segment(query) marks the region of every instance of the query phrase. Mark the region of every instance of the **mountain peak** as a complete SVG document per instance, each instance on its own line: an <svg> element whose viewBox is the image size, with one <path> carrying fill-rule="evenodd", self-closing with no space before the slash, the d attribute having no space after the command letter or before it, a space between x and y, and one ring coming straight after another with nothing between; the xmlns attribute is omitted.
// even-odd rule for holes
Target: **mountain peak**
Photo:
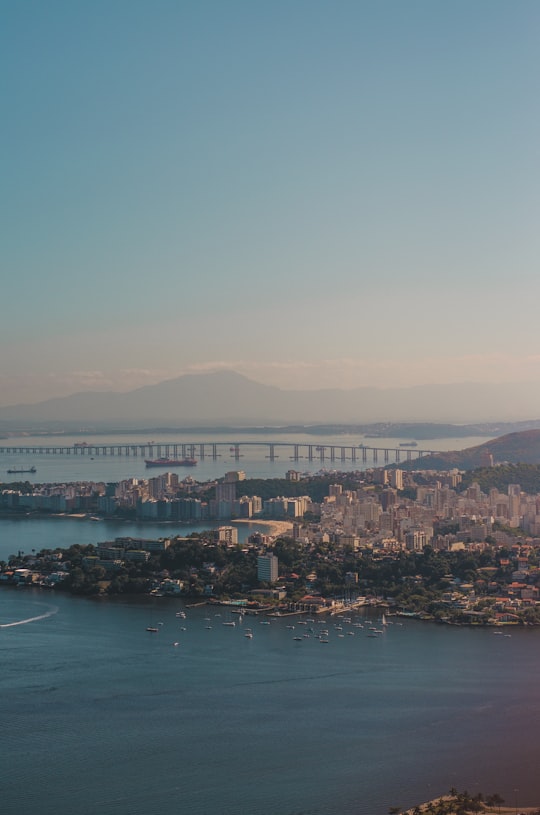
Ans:
<svg viewBox="0 0 540 815"><path fill-rule="evenodd" d="M210 372L193 372L152 385L147 385L126 393L88 391L31 405L22 405L0 408L0 419L21 425L29 422L126 423L160 423L177 426L199 424L292 424L335 423L358 424L373 422L488 422L525 420L540 414L540 383L514 383L511 388L502 385L471 383L460 383L453 385L432 385L380 389L365 387L349 390L328 389L315 391L286 390L257 382L231 369L218 369ZM520 411L516 405L526 405Z"/></svg>

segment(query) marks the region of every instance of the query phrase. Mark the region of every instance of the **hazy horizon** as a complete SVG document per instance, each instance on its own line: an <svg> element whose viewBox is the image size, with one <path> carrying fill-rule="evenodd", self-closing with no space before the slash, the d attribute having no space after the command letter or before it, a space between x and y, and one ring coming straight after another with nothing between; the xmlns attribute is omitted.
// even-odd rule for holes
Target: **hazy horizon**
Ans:
<svg viewBox="0 0 540 815"><path fill-rule="evenodd" d="M377 422L475 424L536 422L540 416L540 382L533 385L515 383L511 389L505 386L473 383L456 383L452 385L430 385L395 388L322 389L318 390L282 389L261 383L230 370L223 370L212 373L191 374L126 391L114 390L84 391L39 402L0 407L0 422L4 426L28 427L35 423L100 424L111 422L118 427L139 424L156 426L217 425L237 425L372 424ZM527 405L526 412L518 406L525 401Z"/></svg>
<svg viewBox="0 0 540 815"><path fill-rule="evenodd" d="M242 370L242 365L237 369L224 365L220 366L192 366L175 374L160 375L156 372L120 371L107 375L103 372L78 372L73 381L70 376L50 375L42 380L34 376L20 388L4 382L0 392L0 408L21 405L36 405L46 401L85 394L117 393L124 394L138 389L171 381L187 376L203 376L207 374L226 372L240 375L260 385L277 388L282 391L315 392L323 390L341 391L345 394L363 388L380 392L402 389L410 390L451 385L458 387L511 384L518 386L538 387L539 380L515 379L512 383L493 380L457 379L445 382L443 378L411 383L388 381L374 384L353 382L337 376L322 377L323 382L292 375L292 369L289 376L256 376ZM21 399L13 399L18 392Z"/></svg>
<svg viewBox="0 0 540 815"><path fill-rule="evenodd" d="M231 368L261 383L288 389L390 387L471 382L513 384L540 381L540 347L537 328L540 117L537 103L539 5L531 0L438 3L299 0L252 3L245 0L186 2L123 0L85 4L6 1L0 38L5 81L3 144L3 314L0 329L0 405L31 403L88 390L127 390L194 372ZM527 413L526 393L515 409Z"/></svg>

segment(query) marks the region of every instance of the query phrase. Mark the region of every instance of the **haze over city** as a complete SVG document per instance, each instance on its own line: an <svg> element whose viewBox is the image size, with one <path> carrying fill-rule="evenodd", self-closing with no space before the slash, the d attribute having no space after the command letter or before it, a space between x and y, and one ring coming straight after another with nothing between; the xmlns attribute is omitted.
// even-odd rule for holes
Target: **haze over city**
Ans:
<svg viewBox="0 0 540 815"><path fill-rule="evenodd" d="M259 382L291 389L383 387L460 383L522 383L538 381L540 361L536 308L539 293L539 113L537 100L539 4L528 0L437 3L415 0L405 3L302 0L254 4L245 0L185 2L7 2L0 35L4 82L3 152L3 305L1 326L0 405L34 402L83 390L127 390L187 373L231 369ZM521 389L516 413L527 416L526 389Z"/></svg>

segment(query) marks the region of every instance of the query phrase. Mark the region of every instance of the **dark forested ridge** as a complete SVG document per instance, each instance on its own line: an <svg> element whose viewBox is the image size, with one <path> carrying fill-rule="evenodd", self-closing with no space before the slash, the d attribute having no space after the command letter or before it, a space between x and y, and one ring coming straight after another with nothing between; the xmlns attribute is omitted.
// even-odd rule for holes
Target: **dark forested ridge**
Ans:
<svg viewBox="0 0 540 815"><path fill-rule="evenodd" d="M534 429L519 432L511 433L489 441L484 444L458 451L451 451L423 457L402 463L398 466L402 469L414 470L419 469L447 470L454 468L466 470L487 466L492 458L493 464L509 463L540 464L540 430Z"/></svg>
<svg viewBox="0 0 540 815"><path fill-rule="evenodd" d="M463 490L475 482L479 484L483 492L488 493L490 489L495 488L502 492L506 492L509 484L519 484L522 491L531 494L540 493L540 464L502 464L495 467L478 468L467 472L463 475L462 484Z"/></svg>

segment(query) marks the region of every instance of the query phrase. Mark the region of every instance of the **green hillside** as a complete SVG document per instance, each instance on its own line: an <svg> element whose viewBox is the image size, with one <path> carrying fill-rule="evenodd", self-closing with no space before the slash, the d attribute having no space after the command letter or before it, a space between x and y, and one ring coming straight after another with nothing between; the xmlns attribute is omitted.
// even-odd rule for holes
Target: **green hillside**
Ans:
<svg viewBox="0 0 540 815"><path fill-rule="evenodd" d="M421 457L399 465L401 469L422 469L445 470L454 468L469 470L489 466L489 456L493 458L493 464L509 463L514 464L520 463L533 465L540 464L540 430L528 430L520 432L511 433L489 441L483 444L460 451L454 451Z"/></svg>
<svg viewBox="0 0 540 815"><path fill-rule="evenodd" d="M491 488L496 488L501 492L507 493L508 484L519 484L522 490L529 494L535 494L540 492L540 465L524 464L502 464L494 467L482 468L468 471L463 476L461 488L465 489L475 482L479 484L483 492L487 493Z"/></svg>

